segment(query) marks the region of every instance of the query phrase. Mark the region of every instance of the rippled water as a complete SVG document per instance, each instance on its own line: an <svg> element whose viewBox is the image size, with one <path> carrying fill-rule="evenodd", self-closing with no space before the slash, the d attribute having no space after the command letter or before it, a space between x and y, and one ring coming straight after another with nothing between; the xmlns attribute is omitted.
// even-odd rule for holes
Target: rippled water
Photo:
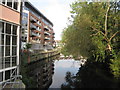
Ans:
<svg viewBox="0 0 120 90"><path fill-rule="evenodd" d="M53 79L52 83L49 88L60 88L63 83L65 82L65 76L67 71L68 73L68 71L72 73L72 74L76 74L78 71L80 67L80 61L72 59L65 59L61 60L55 60L54 63L55 67L54 65L55 70L54 68L54 74L52 79Z"/></svg>

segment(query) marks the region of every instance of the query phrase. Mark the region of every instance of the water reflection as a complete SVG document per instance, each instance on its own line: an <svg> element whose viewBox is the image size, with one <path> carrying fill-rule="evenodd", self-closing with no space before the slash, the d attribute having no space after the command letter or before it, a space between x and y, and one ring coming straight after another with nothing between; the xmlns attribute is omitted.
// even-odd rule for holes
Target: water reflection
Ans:
<svg viewBox="0 0 120 90"><path fill-rule="evenodd" d="M28 72L30 73L28 73L31 79L31 76L33 81L32 82L33 84L32 84L34 88L60 88L61 86L65 81L66 72L68 72L68 71L74 74L76 74L78 71L80 67L80 61L72 60L74 59L68 59L58 60L56 59L60 56L56 56L56 57L49 58L45 60L41 60L37 62L33 63L29 65L28 66L29 70ZM34 80L34 83L33 82Z"/></svg>
<svg viewBox="0 0 120 90"><path fill-rule="evenodd" d="M52 85L48 88L60 88L61 86L65 81L65 77L67 72L71 72L72 74L76 74L78 71L80 67L80 61L75 60L71 59L63 59L61 60L55 60L54 63L55 67L54 65L55 71L53 72L55 72L53 76L53 80Z"/></svg>
<svg viewBox="0 0 120 90"><path fill-rule="evenodd" d="M52 83L52 77L54 73L54 61L53 60L57 57L51 57L53 58L49 58L44 60L37 61L39 62L31 63L29 66L28 64L29 68L29 76L32 77L32 78L34 81L33 85L34 84L35 85L34 88L49 88L49 87Z"/></svg>

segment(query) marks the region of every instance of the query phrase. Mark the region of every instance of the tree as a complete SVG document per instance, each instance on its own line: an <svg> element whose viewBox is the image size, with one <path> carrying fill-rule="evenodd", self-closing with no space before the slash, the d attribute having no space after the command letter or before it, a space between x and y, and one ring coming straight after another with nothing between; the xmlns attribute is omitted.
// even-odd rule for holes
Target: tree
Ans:
<svg viewBox="0 0 120 90"><path fill-rule="evenodd" d="M119 55L120 50L119 44L120 38L119 36L120 32L120 23L119 25L120 17L120 11L118 8L118 2L101 2L97 3L93 2L83 2L77 1L71 5L72 10L71 13L72 13L74 17L72 17L73 19L73 23L66 28L63 32L62 41L64 43L63 48L68 54L72 54L73 56L77 56L77 57L81 55L84 57L85 57L89 58L87 59L93 62L101 62L106 64L108 68L111 67L112 72L117 73L119 73L120 71L119 66L120 68L120 63L119 65L114 63L114 61L116 62L120 61L119 57L118 57L120 54ZM117 68L117 70L114 69L115 65ZM117 50L118 48L119 50Z"/></svg>

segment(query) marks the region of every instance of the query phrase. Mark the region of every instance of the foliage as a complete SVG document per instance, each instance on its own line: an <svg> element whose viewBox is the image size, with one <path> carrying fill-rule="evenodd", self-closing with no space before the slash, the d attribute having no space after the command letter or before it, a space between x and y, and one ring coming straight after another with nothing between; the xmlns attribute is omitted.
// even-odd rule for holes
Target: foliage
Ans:
<svg viewBox="0 0 120 90"><path fill-rule="evenodd" d="M80 56L87 57L89 61L87 61L92 63L94 62L98 63L98 65L102 63L104 64L104 69L108 72L106 73L112 72L112 73L117 79L120 78L120 57L119 59L120 53L120 36L119 38L120 32L120 23L119 25L120 19L120 10L117 8L120 8L119 4L118 6L118 1L116 2L80 2L79 0L77 1L71 5L72 11L71 11L73 22L71 25L67 25L69 26L65 29L64 30L62 36L62 44L63 42L62 51L60 51L64 54L67 54L79 57ZM95 67L99 69L100 72L101 68L101 67Z"/></svg>
<svg viewBox="0 0 120 90"><path fill-rule="evenodd" d="M112 64L110 64L110 66L112 70L113 76L114 74L115 78L119 79L120 75L120 53L119 53L117 58L115 60L111 59Z"/></svg>
<svg viewBox="0 0 120 90"><path fill-rule="evenodd" d="M26 45L25 49L27 49L27 50L31 48L32 44L28 43L26 43Z"/></svg>
<svg viewBox="0 0 120 90"><path fill-rule="evenodd" d="M34 78L32 76L31 78L29 74L30 72L30 68L28 66L27 61L28 53L22 53L21 59L22 57L21 62L21 68L20 66L21 72L19 73L21 73L23 77L22 78L23 83L25 84L26 88L35 88L36 84L34 81ZM29 73L28 74L28 72L29 72Z"/></svg>

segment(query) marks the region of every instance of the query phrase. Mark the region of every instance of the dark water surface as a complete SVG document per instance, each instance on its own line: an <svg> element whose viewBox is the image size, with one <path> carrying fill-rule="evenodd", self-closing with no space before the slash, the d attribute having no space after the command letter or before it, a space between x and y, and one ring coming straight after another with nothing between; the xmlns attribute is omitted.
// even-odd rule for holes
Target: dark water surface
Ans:
<svg viewBox="0 0 120 90"><path fill-rule="evenodd" d="M60 88L63 83L65 83L65 80L66 72L68 72L68 71L75 75L78 71L80 67L80 61L72 59L64 59L62 60L55 60L54 63L55 67L54 65L54 73L52 79L52 83L49 88Z"/></svg>

